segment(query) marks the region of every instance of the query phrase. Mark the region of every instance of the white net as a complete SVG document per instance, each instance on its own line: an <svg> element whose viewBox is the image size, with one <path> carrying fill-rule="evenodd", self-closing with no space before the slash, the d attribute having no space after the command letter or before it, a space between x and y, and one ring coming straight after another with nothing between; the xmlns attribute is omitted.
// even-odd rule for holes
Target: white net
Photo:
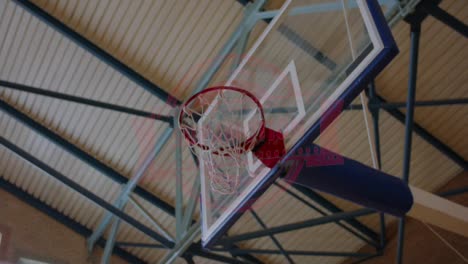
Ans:
<svg viewBox="0 0 468 264"><path fill-rule="evenodd" d="M250 151L256 144L263 125L263 115L257 101L244 91L225 87L220 89L208 89L192 97L181 110L179 124L181 130L190 146L192 151L204 164L210 178L211 189L222 194L233 194L237 189L241 172L247 165L246 151Z"/></svg>

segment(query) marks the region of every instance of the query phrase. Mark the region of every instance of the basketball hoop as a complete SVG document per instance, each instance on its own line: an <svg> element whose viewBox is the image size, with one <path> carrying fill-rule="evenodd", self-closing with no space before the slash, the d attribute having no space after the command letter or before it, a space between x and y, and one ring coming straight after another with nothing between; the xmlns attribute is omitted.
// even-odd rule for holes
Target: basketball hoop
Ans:
<svg viewBox="0 0 468 264"><path fill-rule="evenodd" d="M272 168L285 153L284 141L281 133L265 127L265 119L262 106L259 101L251 92L235 87L221 86L206 89L192 96L182 105L179 117L179 127L189 145L192 152L199 157L206 167L210 177L211 189L222 194L229 194L235 192L238 186L240 171L247 167L246 152L252 151L257 158L267 167Z"/></svg>

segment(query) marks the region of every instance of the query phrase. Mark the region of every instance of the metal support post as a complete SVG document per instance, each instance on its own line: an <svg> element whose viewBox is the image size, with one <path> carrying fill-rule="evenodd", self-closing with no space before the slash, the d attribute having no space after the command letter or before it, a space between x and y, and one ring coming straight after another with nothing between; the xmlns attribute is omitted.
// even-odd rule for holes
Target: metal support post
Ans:
<svg viewBox="0 0 468 264"><path fill-rule="evenodd" d="M196 203L198 199L200 192L200 176L198 176L195 180L192 186L192 190L190 195L190 199L186 208L183 215L183 219L182 226L184 230L188 230L189 227L192 222L193 214L196 207Z"/></svg>
<svg viewBox="0 0 468 264"><path fill-rule="evenodd" d="M128 201L130 197L131 192L135 189L139 180L143 177L145 172L147 169L163 148L164 144L172 134L172 128L168 127L163 133L160 140L156 144L152 153L147 157L145 161L136 173L124 186L119 196L116 200L114 204L117 208L121 209ZM87 240L88 251L92 251L94 245L98 238L102 235L109 224L113 217L112 212L107 212L103 219L96 230L93 233Z"/></svg>
<svg viewBox="0 0 468 264"><path fill-rule="evenodd" d="M405 127L405 139L403 163L403 181L408 182L409 178L411 157L412 140L413 126L414 108L416 89L417 74L418 58L420 34L422 19L415 17L411 24L411 35L410 58L407 102L406 111L407 109ZM405 217L402 217L399 223L397 257L397 263L400 264L403 262L403 248L405 224Z"/></svg>
<svg viewBox="0 0 468 264"><path fill-rule="evenodd" d="M246 48L250 34L251 31L253 27L253 24L256 20L251 19L246 17L252 15L251 14L251 8L250 6L244 10L244 18L245 16L247 22L243 24L243 29L238 40L237 39L236 46L235 57L232 65L231 74L234 72L240 63Z"/></svg>
<svg viewBox="0 0 468 264"><path fill-rule="evenodd" d="M182 237L178 242L166 255L160 262L162 264L169 264L173 263L176 259L177 257L181 256L186 249L191 246L193 241L201 234L201 224L197 222L189 228L189 229Z"/></svg>
<svg viewBox="0 0 468 264"><path fill-rule="evenodd" d="M170 241L174 241L174 239L164 227L160 224L159 224L157 220L151 216L151 215L137 200L130 196L129 200L131 204L133 204L136 209L153 225L159 233L161 233L164 237Z"/></svg>
<svg viewBox="0 0 468 264"><path fill-rule="evenodd" d="M380 138L379 121L380 107L370 108L370 104L374 104L378 102L378 99L376 95L375 79L368 85L368 108L372 118L375 149L377 162L377 167L380 171L382 167L381 158ZM386 231L385 214L381 212L379 213L380 235L380 249L383 250L385 246L386 242Z"/></svg>
<svg viewBox="0 0 468 264"><path fill-rule="evenodd" d="M96 229L86 240L87 249L89 254L91 254L95 245L96 241L101 237L107 227L107 226L112 220L114 218L112 213L106 212L106 214L105 215ZM123 204L118 200L117 199L117 204L119 204L115 207L119 210L122 210L122 206Z"/></svg>
<svg viewBox="0 0 468 264"><path fill-rule="evenodd" d="M386 227L385 214L383 213L379 213L379 217L380 233L380 245L379 249L382 250L385 248L386 244Z"/></svg>
<svg viewBox="0 0 468 264"><path fill-rule="evenodd" d="M247 44L248 39L250 35L250 31L243 31L241 35L236 46L236 49L234 61L232 65L231 72L232 73L234 72L240 63L241 60Z"/></svg>
<svg viewBox="0 0 468 264"><path fill-rule="evenodd" d="M182 135L180 130L178 126L178 122L176 122L175 127L175 138L176 144L175 148L176 170L176 204L175 208L176 212L176 242L180 242L181 237L187 230L183 228L183 205L184 207L183 197L182 160ZM176 109L175 114L176 119L179 109L179 108L174 108Z"/></svg>
<svg viewBox="0 0 468 264"><path fill-rule="evenodd" d="M369 86L368 89L368 97L369 99L368 104L368 108L370 112L372 119L373 123L374 135L374 139L377 162L378 169L381 169L382 164L381 163L381 159L380 138L379 123L380 111L380 107L375 107L371 108L370 105L377 105L378 103L378 99L376 96L375 85L375 81L372 81Z"/></svg>
<svg viewBox="0 0 468 264"><path fill-rule="evenodd" d="M101 264L108 264L114 247L117 235L117 234L121 221L119 218L114 218L113 225L112 223L111 231L107 240L103 255L101 259ZM120 206L123 203L119 203ZM123 210L124 206L122 209Z"/></svg>

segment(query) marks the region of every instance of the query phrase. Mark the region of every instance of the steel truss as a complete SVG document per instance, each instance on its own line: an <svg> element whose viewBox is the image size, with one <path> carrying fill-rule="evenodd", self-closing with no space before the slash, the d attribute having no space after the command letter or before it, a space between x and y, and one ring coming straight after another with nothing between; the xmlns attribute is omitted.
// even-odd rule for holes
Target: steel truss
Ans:
<svg viewBox="0 0 468 264"><path fill-rule="evenodd" d="M381 255L384 249L386 235L383 215L381 214L381 229L379 235L357 220L358 216L378 213L369 209L345 212L312 190L293 185L295 190L307 196L313 203L301 197L278 182L274 184L287 192L290 196L321 214L323 217L276 227L268 227L260 217L252 210L252 215L262 230L245 234L225 237L220 243L221 247L214 247L211 252L202 250L200 243L195 241L200 233L199 223L192 220L196 199L191 199L189 205L184 209L181 187L182 172L180 135L176 135L177 146L176 151L177 179L176 206L172 206L151 193L138 186L138 182L150 162L155 159L173 133L174 127L173 117L157 115L147 112L80 97L53 92L48 90L0 80L1 87L110 110L152 119L166 123L168 127L160 139L154 151L134 177L129 180L124 176L66 140L55 132L50 130L1 99L0 108L30 128L50 140L110 178L122 185L122 191L118 199L112 204L108 203L2 137L0 139L0 144L102 207L108 212L98 229L93 232L8 182L0 178L1 187L80 234L88 238L88 249L92 250L95 243L105 248L103 263L108 263L111 251L132 263L145 263L121 248L138 247L170 249L163 261L171 262L180 256L189 263L193 263L192 256L198 256L228 263L263 263L250 254L282 254L289 263L293 263L292 255L323 256L344 256L357 258L359 262ZM412 131L417 134L467 171L467 161L423 128L413 121L414 107L456 105L468 104L468 98L416 102L415 100L420 24L429 14L466 37L467 31L466 25L438 7L439 1L424 1L415 7L415 11L404 19L411 24L411 49L410 76L407 102L388 103L376 93L374 83L370 84L367 94L369 98L368 107L372 115L379 168L380 164L379 111L383 109L399 121L405 123L404 179L408 181ZM334 223L375 248L374 253L298 251L285 249L273 235L327 223ZM28 0L14 0L14 1L94 55L172 107L178 107L180 101L127 66ZM275 15L275 11L264 11L260 10L265 1L259 0L254 3L238 0L246 6L244 20L232 35L198 84L195 92L203 90L217 71L225 58L236 48L239 57L245 47L245 42L253 25L259 20L267 22ZM147 212L132 197L133 192L175 218L177 230L175 235L170 234ZM153 244L120 242L114 240L121 220L125 221L158 242ZM268 235L279 250L243 249L233 243ZM305 47L312 58L332 69L336 64L328 57L310 44L301 42L301 47ZM122 211L129 201L136 208L149 219L156 231ZM338 8L334 5L325 4L294 8L290 13L313 12L320 10ZM397 261L401 264L403 248L404 219L401 220L399 231L399 247ZM277 29L284 35L296 41L302 41L295 32L287 28ZM466 192L468 188L464 187L442 193L443 197ZM102 238L103 232L112 221L113 225L107 241ZM192 187L192 197L196 197L200 187L197 180ZM233 257L226 257L213 252L218 251L229 252ZM352 105L347 110L360 110L361 106ZM397 109L406 108L407 112L406 116Z"/></svg>
<svg viewBox="0 0 468 264"><path fill-rule="evenodd" d="M85 98L52 91L35 87L25 85L6 81L0 80L0 86L4 88L31 93L48 97L81 104L95 107L114 111L146 118L162 121L167 123L173 127L173 118L170 116L166 116L139 110L112 104L107 103Z"/></svg>

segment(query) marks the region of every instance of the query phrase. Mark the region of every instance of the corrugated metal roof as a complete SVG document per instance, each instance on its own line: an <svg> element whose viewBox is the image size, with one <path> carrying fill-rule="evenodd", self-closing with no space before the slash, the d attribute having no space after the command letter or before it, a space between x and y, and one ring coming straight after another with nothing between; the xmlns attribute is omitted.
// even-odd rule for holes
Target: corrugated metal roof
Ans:
<svg viewBox="0 0 468 264"><path fill-rule="evenodd" d="M183 100L192 92L202 71L194 75L190 72L196 64L202 67L214 57L242 17L243 7L235 1L129 1L47 1L34 2L102 48L178 98ZM10 1L0 1L0 12L0 79L168 115L172 114L169 107L81 48ZM167 125L147 119L29 94L0 89L1 98L51 129L127 177L131 177L142 163ZM467 57L466 40L430 17L423 25L420 71L417 95L418 99L450 98L467 97L466 80ZM43 201L90 228L95 228L103 214L103 210L1 147L0 167L2 176ZM4 113L0 113L0 129L2 136L15 143L54 168L110 202L116 198L120 185L111 180L16 121ZM368 142L361 111L347 111L318 139L318 143L351 158L371 165ZM464 157L468 158L466 134L468 109L463 106L436 108L417 108L416 121ZM354 251L363 246L362 242L334 224L275 235L285 248L324 251ZM411 167L411 183L428 190L436 189L460 172L460 168L418 137L415 136ZM254 207L268 227L318 217L316 213L273 186ZM408 27L401 22L393 30L401 51L400 55L377 80L377 91L390 101L404 101L406 92L408 36ZM175 182L174 141L172 138L139 184L171 204L175 204ZM401 175L403 151L403 126L386 114L382 112L380 125L383 170L394 175ZM118 241L152 242L150 238L124 223L119 232ZM184 193L188 193L197 170L191 159L189 150L184 151ZM162 225L174 234L174 219L146 201L139 199L148 211L155 215ZM246 213L228 233L235 234L261 229L250 214ZM131 248L130 252L152 263L163 257L164 250ZM467 6L453 0L443 2L442 7L466 22ZM306 257L294 256L296 263L338 263L344 258ZM243 242L242 247L276 249L269 237ZM358 206L325 194L325 196L341 207L349 210ZM125 211L150 227L149 222L129 205ZM359 218L375 230L378 226L377 216ZM284 256L261 256L269 263L284 263ZM208 262L197 258L197 263Z"/></svg>

